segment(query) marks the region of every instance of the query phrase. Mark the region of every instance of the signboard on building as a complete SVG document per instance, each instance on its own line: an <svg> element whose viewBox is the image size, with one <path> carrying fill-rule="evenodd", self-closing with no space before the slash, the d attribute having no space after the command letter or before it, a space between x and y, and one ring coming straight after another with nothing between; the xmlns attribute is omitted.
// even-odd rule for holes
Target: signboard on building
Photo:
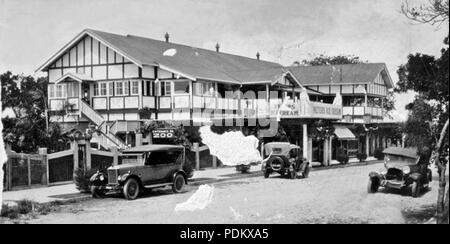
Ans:
<svg viewBox="0 0 450 244"><path fill-rule="evenodd" d="M286 102L281 105L278 110L275 111L271 110L271 116L278 116L281 118L309 118L332 119L342 119L342 106L324 103L316 102L306 102L302 103L299 101L289 101L291 102Z"/></svg>
<svg viewBox="0 0 450 244"><path fill-rule="evenodd" d="M175 129L174 129L168 128L170 129L154 129L152 132L152 138L157 139L171 139L176 138L175 133Z"/></svg>

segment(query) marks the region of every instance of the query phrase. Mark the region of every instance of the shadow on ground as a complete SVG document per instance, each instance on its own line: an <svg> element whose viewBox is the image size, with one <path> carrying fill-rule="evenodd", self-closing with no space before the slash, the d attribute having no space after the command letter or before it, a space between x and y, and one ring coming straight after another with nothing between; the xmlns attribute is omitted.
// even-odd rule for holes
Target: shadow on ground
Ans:
<svg viewBox="0 0 450 244"><path fill-rule="evenodd" d="M413 224L432 223L436 223L433 221L436 216L436 205L427 205L425 206L421 206L420 208L412 209L407 209L402 211L402 214L407 224Z"/></svg>

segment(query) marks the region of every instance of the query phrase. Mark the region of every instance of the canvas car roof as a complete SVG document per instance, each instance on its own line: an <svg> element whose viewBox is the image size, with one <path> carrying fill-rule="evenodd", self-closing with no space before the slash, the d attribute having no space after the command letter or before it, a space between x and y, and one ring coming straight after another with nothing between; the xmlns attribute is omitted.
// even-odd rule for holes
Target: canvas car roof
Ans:
<svg viewBox="0 0 450 244"><path fill-rule="evenodd" d="M128 153L146 152L151 151L161 151L173 149L183 149L184 147L180 145L175 145L157 144L153 144L149 145L145 145L134 147L127 149L126 149L121 152Z"/></svg>
<svg viewBox="0 0 450 244"><path fill-rule="evenodd" d="M383 153L386 154L401 156L417 159L420 156L418 155L417 154L417 148L409 148L393 147L389 147L384 150Z"/></svg>

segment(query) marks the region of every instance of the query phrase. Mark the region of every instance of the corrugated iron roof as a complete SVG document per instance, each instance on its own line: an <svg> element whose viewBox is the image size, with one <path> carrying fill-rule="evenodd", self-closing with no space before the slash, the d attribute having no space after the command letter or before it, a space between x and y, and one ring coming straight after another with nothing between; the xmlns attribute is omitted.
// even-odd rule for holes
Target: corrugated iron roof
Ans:
<svg viewBox="0 0 450 244"><path fill-rule="evenodd" d="M131 35L126 36L88 29L87 32L103 40L134 59L141 65L158 66L165 67L186 75L191 76L197 79L207 79L211 80L237 83L256 82L263 82L272 81L280 77L286 72L280 64L215 51L147 38ZM173 49L177 52L172 56L163 54L169 49Z"/></svg>
<svg viewBox="0 0 450 244"><path fill-rule="evenodd" d="M307 85L350 84L362 84L373 83L378 75L381 73L387 84L388 88L392 88L393 84L386 67L385 63L363 63L361 64L326 65L314 66L290 66L288 68L293 74L303 85Z"/></svg>

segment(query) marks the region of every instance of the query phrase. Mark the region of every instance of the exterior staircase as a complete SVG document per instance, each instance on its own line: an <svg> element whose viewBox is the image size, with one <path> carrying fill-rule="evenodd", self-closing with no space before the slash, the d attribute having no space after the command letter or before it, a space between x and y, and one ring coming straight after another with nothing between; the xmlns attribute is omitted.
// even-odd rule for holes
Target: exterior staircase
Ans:
<svg viewBox="0 0 450 244"><path fill-rule="evenodd" d="M101 132L100 136L98 136L97 141L103 146L108 148L114 146L120 149L124 149L129 147L125 143L110 130L109 130L105 120L101 114L96 111L88 104L84 101L80 99L80 110L83 115L94 124L97 126L97 130Z"/></svg>

